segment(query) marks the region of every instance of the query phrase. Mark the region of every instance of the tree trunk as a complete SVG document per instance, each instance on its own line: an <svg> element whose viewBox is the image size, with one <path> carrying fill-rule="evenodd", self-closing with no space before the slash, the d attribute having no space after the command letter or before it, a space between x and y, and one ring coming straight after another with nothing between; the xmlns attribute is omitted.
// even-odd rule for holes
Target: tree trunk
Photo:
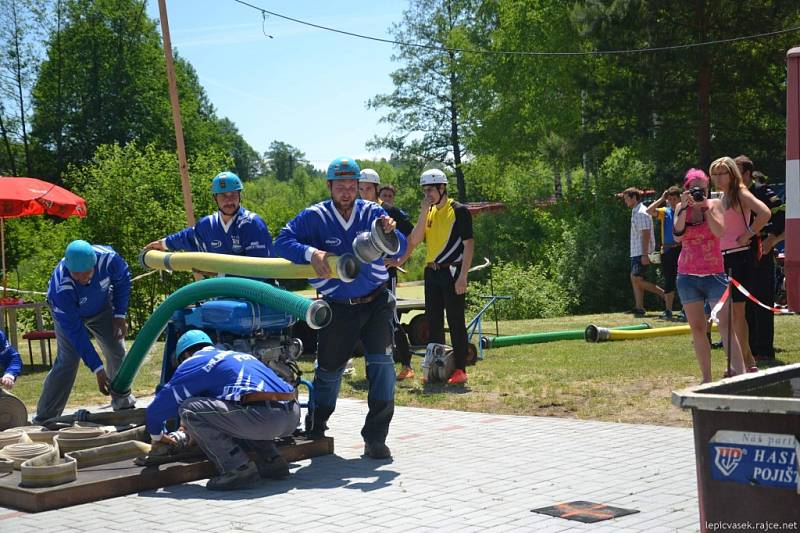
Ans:
<svg viewBox="0 0 800 533"><path fill-rule="evenodd" d="M5 122L3 119L4 110L0 102L0 134L2 137L4 145L6 149L9 160L10 167L9 168L11 171L13 176L17 176L17 172L14 155L12 149L7 130L5 126Z"/></svg>
<svg viewBox="0 0 800 533"><path fill-rule="evenodd" d="M63 86L62 78L63 66L63 55L61 49L62 4L60 0L56 3L56 48L57 56L56 60L57 68L57 87L56 92L57 96L56 107L58 126L55 130L56 158L56 173L60 179L64 169L63 136L64 113L63 108L63 96L62 92Z"/></svg>
<svg viewBox="0 0 800 533"><path fill-rule="evenodd" d="M27 138L26 113L23 92L22 59L20 49L20 36L21 30L18 17L17 18L16 2L12 1L10 6L12 19L13 28L15 57L14 72L17 89L17 93L20 123L22 131L22 139L25 155L26 170L28 175L32 176L32 166L29 143Z"/></svg>
<svg viewBox="0 0 800 533"><path fill-rule="evenodd" d="M701 47L697 49L698 57L698 70L697 74L698 86L698 119L696 129L696 134L698 150L698 159L702 168L707 168L711 161L710 98L712 67L707 47ZM708 31L709 23L705 0L695 0L695 15L698 22L698 42L705 42L708 38Z"/></svg>
<svg viewBox="0 0 800 533"><path fill-rule="evenodd" d="M563 195L562 185L562 181L559 167L556 165L553 166L554 180L554 194L557 200L561 199Z"/></svg>
<svg viewBox="0 0 800 533"><path fill-rule="evenodd" d="M455 171L458 194L458 201L462 203L467 203L467 195L465 181L462 166L462 159L458 121L458 112L455 97L455 85L457 81L455 73L451 71L450 76L450 93L451 95L449 103L451 130L450 136L452 145Z"/></svg>
<svg viewBox="0 0 800 533"><path fill-rule="evenodd" d="M572 174L570 169L567 169L565 173L566 177L566 187L568 194L572 189Z"/></svg>

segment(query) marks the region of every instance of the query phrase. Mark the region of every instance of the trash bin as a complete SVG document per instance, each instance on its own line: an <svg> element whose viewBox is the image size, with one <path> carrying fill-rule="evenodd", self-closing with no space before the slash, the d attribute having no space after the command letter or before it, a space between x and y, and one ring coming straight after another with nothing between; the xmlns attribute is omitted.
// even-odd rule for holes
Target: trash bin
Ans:
<svg viewBox="0 0 800 533"><path fill-rule="evenodd" d="M692 410L701 531L728 531L743 530L800 531L800 481L798 477L800 456L800 363L774 368L673 392L672 403L679 407Z"/></svg>

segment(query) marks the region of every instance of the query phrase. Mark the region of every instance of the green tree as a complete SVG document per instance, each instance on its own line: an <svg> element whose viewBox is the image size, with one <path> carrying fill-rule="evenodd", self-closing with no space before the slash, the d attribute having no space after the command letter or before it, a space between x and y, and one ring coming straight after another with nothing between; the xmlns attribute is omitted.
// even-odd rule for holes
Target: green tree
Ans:
<svg viewBox="0 0 800 533"><path fill-rule="evenodd" d="M27 0L5 0L0 5L0 100L6 100L0 103L0 130L9 160L10 169L16 174L16 155L12 151L9 127L14 125L13 137L21 145L24 168L27 175L34 175L29 132L29 117L30 107L29 94L40 59L34 46L40 37L36 34L35 16L31 2ZM15 109L14 113L6 117L6 109Z"/></svg>
<svg viewBox="0 0 800 533"><path fill-rule="evenodd" d="M122 147L106 144L98 149L92 162L79 168L71 169L67 181L80 185L75 192L82 195L87 203L88 215L81 223L80 232L73 234L72 238L83 238L92 242L109 244L127 260L134 276L145 272L136 259L145 244L186 227L180 184L177 174L177 157L174 152L158 149L151 145L140 149L134 142ZM195 211L198 218L215 210L209 188L209 177L230 164L230 160L223 152L213 151L194 155L189 161L190 179ZM157 281L158 288L145 281L135 283L131 300L131 322L139 327L150 313L160 297L173 291L189 281L189 277L176 275Z"/></svg>
<svg viewBox="0 0 800 533"><path fill-rule="evenodd" d="M91 161L98 146L108 144L124 146L132 141L174 151L175 143L167 86L163 49L155 21L146 17L144 0L64 0L55 5L62 16L52 23L46 46L46 59L42 62L33 91L33 135L53 156L55 163L52 172L60 176L70 163L79 165ZM210 149L216 149L234 157L234 167L248 179L255 166L255 154L229 120L219 118L190 64L175 52L175 66L187 153L190 157Z"/></svg>
<svg viewBox="0 0 800 533"><path fill-rule="evenodd" d="M295 171L298 166L309 166L309 162L305 159L306 154L299 149L287 143L275 140L269 146L264 155L267 171L274 173L277 180L282 182L286 182L292 179Z"/></svg>
<svg viewBox="0 0 800 533"><path fill-rule="evenodd" d="M392 33L396 41L414 43L420 46L398 46L399 52L392 58L405 64L391 75L395 88L391 94L378 95L368 102L368 107L377 109L386 108L390 111L380 121L393 124L394 132L384 137L373 139L368 145L377 148L386 147L400 157L447 163L454 169L459 201L466 202L467 192L462 163L466 154L464 137L468 135L467 114L465 108L469 103L469 87L464 81L460 63L463 55L454 49L473 47L479 33L473 16L481 4L476 0L414 0L403 14L402 22L393 26Z"/></svg>
<svg viewBox="0 0 800 533"><path fill-rule="evenodd" d="M489 154L497 156L499 161L523 163L544 157L546 163L554 168L570 167L578 162L569 147L577 144L580 129L581 107L581 73L585 61L579 56L542 56L526 54L532 51L582 51L582 41L571 20L570 3L559 0L498 0L486 3L483 16L491 30L488 51L497 52L472 56L472 85L477 88L474 94L479 95L468 108L476 125L473 147L477 155Z"/></svg>
<svg viewBox="0 0 800 533"><path fill-rule="evenodd" d="M797 35L786 35L655 53L619 54L596 57L588 62L586 72L588 143L604 146L607 154L611 146L630 145L656 163L660 175L673 176L684 171L687 166L707 166L711 159L724 154L735 155L746 151L766 171L782 170L785 121L785 54ZM701 1L633 0L580 0L575 6L574 21L596 50L647 48L705 42L797 26L800 21L800 4L792 0L760 0L745 2L730 0Z"/></svg>

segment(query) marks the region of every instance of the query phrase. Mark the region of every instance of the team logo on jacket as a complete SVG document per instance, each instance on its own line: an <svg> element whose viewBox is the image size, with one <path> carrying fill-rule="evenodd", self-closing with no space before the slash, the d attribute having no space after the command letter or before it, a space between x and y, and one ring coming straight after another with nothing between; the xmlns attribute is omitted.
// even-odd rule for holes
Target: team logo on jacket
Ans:
<svg viewBox="0 0 800 533"><path fill-rule="evenodd" d="M742 448L732 447L716 446L716 455L714 461L716 465L724 475L729 476L734 471L741 461L743 454Z"/></svg>
<svg viewBox="0 0 800 533"><path fill-rule="evenodd" d="M222 244L220 240L212 240L211 243L211 247L214 248L219 248L223 245Z"/></svg>
<svg viewBox="0 0 800 533"><path fill-rule="evenodd" d="M85 305L88 300L88 298L86 297L81 297L79 301L79 305Z"/></svg>
<svg viewBox="0 0 800 533"><path fill-rule="evenodd" d="M329 238L325 240L325 244L331 246L338 246L342 243L341 239L337 238L333 237L335 238Z"/></svg>

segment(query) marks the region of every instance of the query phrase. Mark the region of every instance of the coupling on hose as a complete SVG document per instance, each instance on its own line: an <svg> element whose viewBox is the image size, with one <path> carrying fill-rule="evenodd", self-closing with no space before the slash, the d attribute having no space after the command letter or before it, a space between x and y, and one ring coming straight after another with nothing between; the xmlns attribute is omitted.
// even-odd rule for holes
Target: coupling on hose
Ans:
<svg viewBox="0 0 800 533"><path fill-rule="evenodd" d="M327 326L332 321L332 311L329 305L325 300L320 299L312 302L306 313L305 322L313 329L321 329Z"/></svg>
<svg viewBox="0 0 800 533"><path fill-rule="evenodd" d="M398 253L400 249L400 242L395 232L385 233L379 219L375 219L372 223L370 231L365 231L358 234L353 241L352 246L356 256L362 263L370 263L380 258Z"/></svg>
<svg viewBox="0 0 800 533"><path fill-rule="evenodd" d="M349 283L353 281L358 276L360 269L360 265L353 254L346 253L338 257L336 264L337 272L339 278L342 282Z"/></svg>
<svg viewBox="0 0 800 533"><path fill-rule="evenodd" d="M584 335L586 342L601 342L609 340L610 336L610 328L601 327L591 324L585 328Z"/></svg>

